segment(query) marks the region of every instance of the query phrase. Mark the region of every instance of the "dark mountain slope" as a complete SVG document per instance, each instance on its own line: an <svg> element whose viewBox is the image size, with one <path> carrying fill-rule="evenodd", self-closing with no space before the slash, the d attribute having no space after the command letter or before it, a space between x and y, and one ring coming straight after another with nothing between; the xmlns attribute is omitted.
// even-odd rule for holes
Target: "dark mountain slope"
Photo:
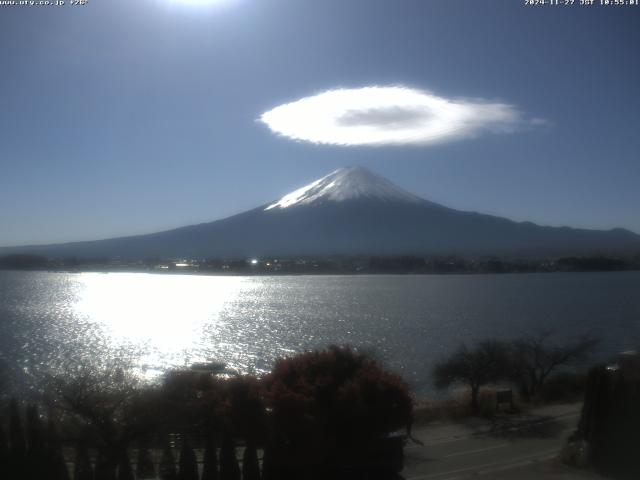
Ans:
<svg viewBox="0 0 640 480"><path fill-rule="evenodd" d="M515 222L499 217L455 210L419 198L362 168L356 167L338 170L284 197L278 201L222 220L147 235L56 245L4 248L0 254L18 252L37 253L50 256L113 257L140 259L157 256L165 258L204 258L352 254L446 254L516 256L615 254L640 254L640 236L623 229L605 231L539 226L529 222Z"/></svg>

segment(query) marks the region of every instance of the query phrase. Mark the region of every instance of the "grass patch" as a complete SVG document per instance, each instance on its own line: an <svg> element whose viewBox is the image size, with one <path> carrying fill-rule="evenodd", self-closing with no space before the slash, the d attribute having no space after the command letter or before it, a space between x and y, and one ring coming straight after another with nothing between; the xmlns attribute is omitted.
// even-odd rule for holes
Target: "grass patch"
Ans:
<svg viewBox="0 0 640 480"><path fill-rule="evenodd" d="M497 412L521 413L525 407L514 394L514 403L512 411L508 404L501 404L498 411L496 403L496 391L499 389L489 388L485 388L480 391L478 400L479 404L479 412L472 412L470 394L466 393L459 393L447 399L439 400L422 399L415 402L414 413L414 425L422 425L437 421L457 421L472 417L477 417L492 418Z"/></svg>

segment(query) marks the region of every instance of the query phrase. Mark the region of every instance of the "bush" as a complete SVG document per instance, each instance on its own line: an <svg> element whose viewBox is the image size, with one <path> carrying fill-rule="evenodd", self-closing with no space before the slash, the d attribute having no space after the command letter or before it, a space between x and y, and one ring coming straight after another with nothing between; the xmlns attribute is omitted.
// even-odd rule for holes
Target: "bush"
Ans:
<svg viewBox="0 0 640 480"><path fill-rule="evenodd" d="M540 400L544 403L566 403L579 401L583 399L585 393L587 377L585 373L562 372L548 379L543 386L540 395Z"/></svg>
<svg viewBox="0 0 640 480"><path fill-rule="evenodd" d="M471 406L469 391L440 401L422 400L414 412L415 422L418 424L425 424L436 421L461 420L468 417L477 415L489 418L493 417L497 413L496 400L496 390L492 388L485 388L478 393L478 411L474 410ZM521 407L514 398L514 409L509 413L517 413L521 411ZM501 411L507 408L501 404Z"/></svg>
<svg viewBox="0 0 640 480"><path fill-rule="evenodd" d="M342 438L355 435L359 438L378 437L411 425L412 402L407 385L400 376L386 371L372 358L351 348L332 346L325 350L308 352L294 357L278 360L272 372L264 380L267 405L272 408L277 430L293 438L302 433L325 431Z"/></svg>
<svg viewBox="0 0 640 480"><path fill-rule="evenodd" d="M226 428L228 432L252 442L262 441L266 435L265 405L262 396L262 387L259 379L246 375L219 381L218 388L219 388L217 414L226 421Z"/></svg>
<svg viewBox="0 0 640 480"><path fill-rule="evenodd" d="M409 429L412 421L412 401L406 383L397 375L384 370L374 359L349 347L332 346L325 350L307 352L294 357L277 361L272 373L263 380L266 403L271 412L273 438L267 449L269 453L269 475L279 478L299 478L305 472L313 478L338 478L348 468L350 472L365 469L368 465L389 463L398 464L397 460L381 456L373 457L374 446L390 433L403 428Z"/></svg>

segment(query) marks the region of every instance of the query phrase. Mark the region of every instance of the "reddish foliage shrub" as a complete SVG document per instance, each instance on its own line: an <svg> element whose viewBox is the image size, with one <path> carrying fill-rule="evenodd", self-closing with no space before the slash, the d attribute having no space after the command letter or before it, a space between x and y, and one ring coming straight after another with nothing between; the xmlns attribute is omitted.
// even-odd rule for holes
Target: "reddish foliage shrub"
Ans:
<svg viewBox="0 0 640 480"><path fill-rule="evenodd" d="M272 409L276 429L291 438L302 436L307 437L313 432L323 437L368 439L383 435L410 425L412 408L412 402L407 385L400 376L384 370L373 358L352 348L332 346L325 350L309 352L277 361L271 373L263 379L266 405Z"/></svg>
<svg viewBox="0 0 640 480"><path fill-rule="evenodd" d="M227 421L227 429L249 441L259 441L263 439L265 434L265 410L260 382L257 378L247 375L224 380L219 382L220 394L220 401L218 409L218 414Z"/></svg>

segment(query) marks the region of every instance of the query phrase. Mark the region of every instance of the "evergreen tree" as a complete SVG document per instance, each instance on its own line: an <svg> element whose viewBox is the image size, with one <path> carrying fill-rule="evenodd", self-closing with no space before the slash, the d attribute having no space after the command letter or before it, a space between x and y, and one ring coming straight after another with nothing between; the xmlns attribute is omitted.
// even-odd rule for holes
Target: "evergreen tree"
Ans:
<svg viewBox="0 0 640 480"><path fill-rule="evenodd" d="M171 447L168 444L163 450L161 460L159 467L159 475L161 480L177 480L177 475L175 462L173 454Z"/></svg>
<svg viewBox="0 0 640 480"><path fill-rule="evenodd" d="M178 479L181 480L199 480L197 460L195 453L186 437L185 436L180 453Z"/></svg>
<svg viewBox="0 0 640 480"><path fill-rule="evenodd" d="M242 480L260 480L260 471L259 464L256 447L254 443L250 441L247 445L245 449L243 457L242 474Z"/></svg>
<svg viewBox="0 0 640 480"><path fill-rule="evenodd" d="M43 455L46 449L45 444L46 446L44 427L38 413L37 407L31 405L27 407L26 414L26 428L28 448L28 454L35 453L39 455Z"/></svg>
<svg viewBox="0 0 640 480"><path fill-rule="evenodd" d="M93 480L93 469L91 464L88 450L84 442L78 442L76 449L75 461L74 470L74 480Z"/></svg>
<svg viewBox="0 0 640 480"><path fill-rule="evenodd" d="M151 454L147 445L144 441L139 446L137 459L136 474L137 479L152 479L156 478L156 473L155 468Z"/></svg>
<svg viewBox="0 0 640 480"><path fill-rule="evenodd" d="M70 478L63 452L62 445L59 438L56 426L51 417L49 417L47 427L46 442L46 453L49 472L47 476L48 480L70 480Z"/></svg>
<svg viewBox="0 0 640 480"><path fill-rule="evenodd" d="M103 451L99 450L96 460L95 467L95 480L116 480L116 469L108 455Z"/></svg>
<svg viewBox="0 0 640 480"><path fill-rule="evenodd" d="M218 470L217 449L215 441L215 437L213 434L208 437L205 447L202 480L219 480Z"/></svg>
<svg viewBox="0 0 640 480"><path fill-rule="evenodd" d="M18 404L16 400L12 398L10 405L10 418L9 431L11 450L11 456L23 458L26 454L26 444Z"/></svg>
<svg viewBox="0 0 640 480"><path fill-rule="evenodd" d="M13 479L22 479L27 476L26 465L26 446L18 404L16 400L12 399L10 405L9 432L9 444L10 442L8 465L7 463L8 473L8 478Z"/></svg>
<svg viewBox="0 0 640 480"><path fill-rule="evenodd" d="M240 480L240 470L237 459L235 449L231 435L227 433L223 436L222 446L220 454L220 480Z"/></svg>
<svg viewBox="0 0 640 480"><path fill-rule="evenodd" d="M0 419L0 469L4 470L8 467L7 463L9 459L9 449L2 424L3 423Z"/></svg>
<svg viewBox="0 0 640 480"><path fill-rule="evenodd" d="M44 428L36 407L32 405L27 407L26 414L27 450L27 464L28 478L35 480L40 480L48 475L48 460L46 448L46 441Z"/></svg>
<svg viewBox="0 0 640 480"><path fill-rule="evenodd" d="M278 480L274 458L274 448L271 443L267 443L264 448L262 460L262 472L261 476L262 480Z"/></svg>
<svg viewBox="0 0 640 480"><path fill-rule="evenodd" d="M124 449L120 457L120 461L119 462L117 480L135 480L133 471L127 451Z"/></svg>

